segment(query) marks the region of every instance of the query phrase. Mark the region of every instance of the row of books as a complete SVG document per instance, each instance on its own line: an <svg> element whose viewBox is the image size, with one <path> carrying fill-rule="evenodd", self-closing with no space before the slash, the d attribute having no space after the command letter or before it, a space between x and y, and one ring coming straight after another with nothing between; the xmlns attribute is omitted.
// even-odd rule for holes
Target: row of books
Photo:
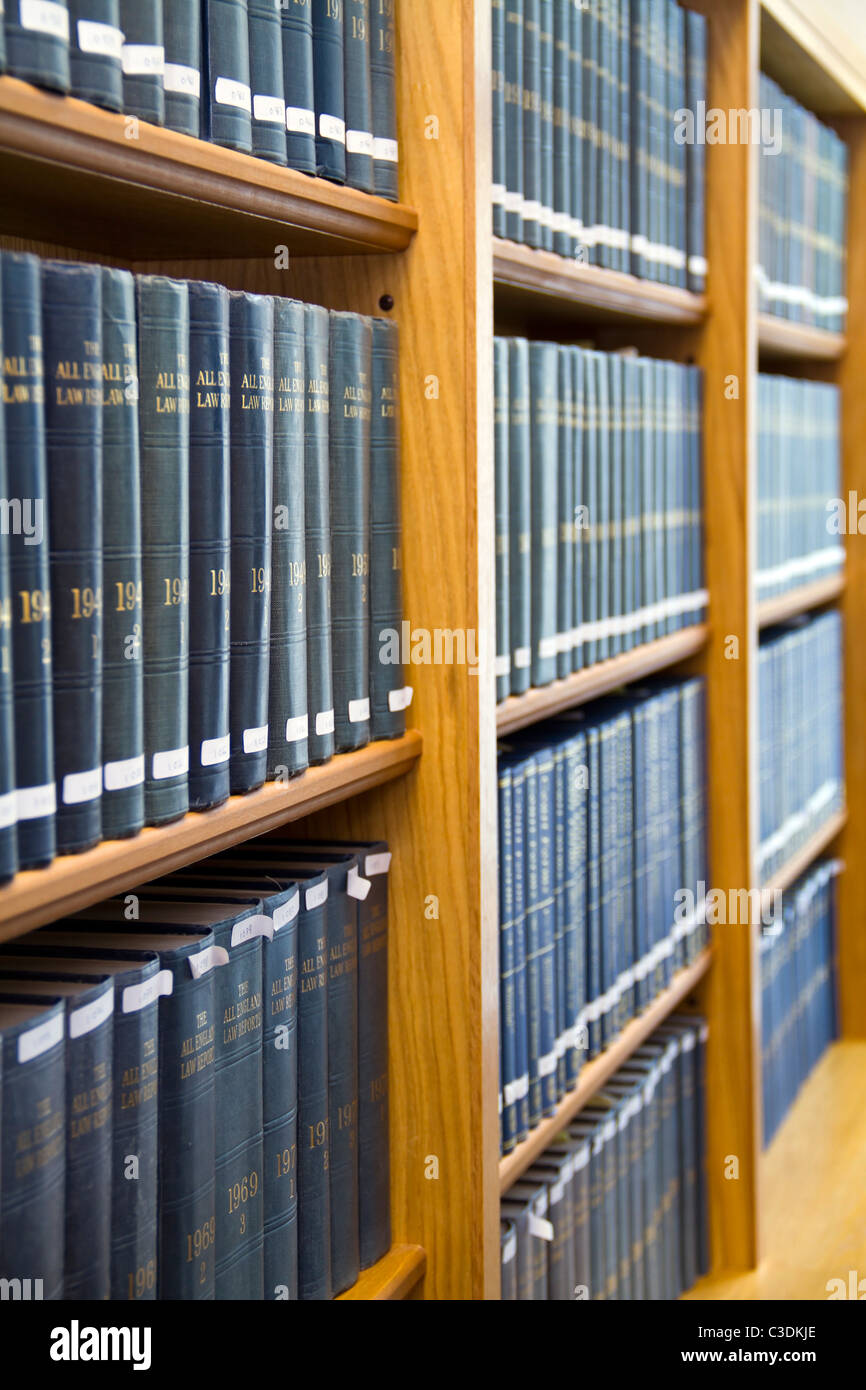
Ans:
<svg viewBox="0 0 866 1390"><path fill-rule="evenodd" d="M840 393L834 385L760 374L758 381L758 566L756 585L758 599L767 599L837 572L844 563L844 539L839 530L833 531L832 505L841 494Z"/></svg>
<svg viewBox="0 0 866 1390"><path fill-rule="evenodd" d="M4 511L0 540L0 876L139 831L259 787L268 778L284 781L331 756L404 731L408 694L392 645L380 660L380 632L399 633L401 616L397 395L397 328L392 323L216 286L6 253L1 260L4 361L0 488Z"/></svg>
<svg viewBox="0 0 866 1390"><path fill-rule="evenodd" d="M383 842L359 844L269 840L250 844L79 914L0 949L0 1040L2 1047L0 1277L41 1280L42 1297L69 1299L327 1299L346 1289L390 1247L387 996L388 846Z"/></svg>
<svg viewBox="0 0 866 1390"><path fill-rule="evenodd" d="M698 367L520 339L495 339L495 480L496 500L497 698L546 684L658 637L702 620L708 598L703 588L701 407L702 375Z"/></svg>
<svg viewBox="0 0 866 1390"><path fill-rule="evenodd" d="M705 131L690 129L706 106L706 20L670 0L602 0L591 5L578 0L491 0L493 31L493 229L497 236L666 284L703 291L706 273L704 231Z"/></svg>
<svg viewBox="0 0 866 1390"><path fill-rule="evenodd" d="M759 311L830 330L843 331L847 314L846 281L848 158L846 142L783 91L773 80L761 73L758 94L763 121L769 117L777 143L766 147L759 161L759 245L756 272Z"/></svg>
<svg viewBox="0 0 866 1390"><path fill-rule="evenodd" d="M4 22L0 27L0 66L19 78L140 119L395 200L397 196L397 143L395 86L395 0L173 0L8 0Z"/></svg>
<svg viewBox="0 0 866 1390"><path fill-rule="evenodd" d="M758 691L760 847L757 858L762 879L766 882L837 812L844 808L845 799L842 736L843 711L842 688L842 618L837 612L828 612L810 620L798 620L763 635L759 650Z"/></svg>
<svg viewBox="0 0 866 1390"><path fill-rule="evenodd" d="M674 1300L710 1268L706 1165L705 1054L708 1033L705 1021L690 1015L674 1015L639 1048L512 1188L501 1203L502 1300Z"/></svg>
<svg viewBox="0 0 866 1390"><path fill-rule="evenodd" d="M707 881L704 686L700 678L678 682L656 681L542 724L502 746L499 757L500 1047L500 1104L503 1153L511 1150L577 1083L583 1061L600 1053L670 982L677 969L693 960L707 941L706 920L701 911Z"/></svg>
<svg viewBox="0 0 866 1390"><path fill-rule="evenodd" d="M799 1089L837 1033L835 946L835 878L842 867L838 861L820 861L785 893L783 915L764 930L760 940L760 971L762 1039L763 1140L768 1146L795 1099Z"/></svg>

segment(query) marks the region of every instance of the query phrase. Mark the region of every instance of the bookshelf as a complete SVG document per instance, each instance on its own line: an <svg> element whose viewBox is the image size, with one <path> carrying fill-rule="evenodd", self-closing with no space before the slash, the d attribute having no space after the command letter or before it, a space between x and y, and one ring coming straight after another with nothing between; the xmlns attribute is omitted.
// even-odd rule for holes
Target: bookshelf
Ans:
<svg viewBox="0 0 866 1390"><path fill-rule="evenodd" d="M844 573L838 573L806 585L799 586L780 596L761 601L757 604L757 620L759 628L764 628L837 601L845 593L846 583Z"/></svg>

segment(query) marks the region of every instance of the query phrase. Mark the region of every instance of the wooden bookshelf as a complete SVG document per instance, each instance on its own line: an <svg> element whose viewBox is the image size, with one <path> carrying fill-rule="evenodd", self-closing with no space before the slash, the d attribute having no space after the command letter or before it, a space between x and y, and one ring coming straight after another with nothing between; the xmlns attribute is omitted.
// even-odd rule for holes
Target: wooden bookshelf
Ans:
<svg viewBox="0 0 866 1390"><path fill-rule="evenodd" d="M579 706L630 683L666 669L699 653L708 641L709 628L702 624L673 633L593 666L544 687L534 688L522 695L509 697L496 708L497 734L503 736L567 709Z"/></svg>
<svg viewBox="0 0 866 1390"><path fill-rule="evenodd" d="M404 1245L392 1247L389 1253L368 1270L363 1271L357 1283L338 1297L337 1301L394 1301L406 1299L413 1294L424 1277L426 1266L426 1254L420 1246Z"/></svg>
<svg viewBox="0 0 866 1390"><path fill-rule="evenodd" d="M810 837L808 841L777 870L763 887L763 892L770 894L775 890L784 891L806 872L819 856L829 849L845 827L848 817L847 812L843 810L835 813Z"/></svg>
<svg viewBox="0 0 866 1390"><path fill-rule="evenodd" d="M759 628L764 628L831 603L839 599L845 591L846 583L845 573L841 570L824 578L791 590L784 594L757 603L757 621Z"/></svg>
<svg viewBox="0 0 866 1390"><path fill-rule="evenodd" d="M767 314L761 314L758 318L758 335L759 351L766 359L782 361L796 361L820 363L836 362L846 353L847 341L844 334L787 320Z"/></svg>
<svg viewBox="0 0 866 1390"><path fill-rule="evenodd" d="M676 974L671 984L645 1011L626 1026L619 1038L606 1050L582 1068L577 1086L562 1099L553 1115L546 1118L514 1149L500 1160L499 1169L500 1190L504 1193L554 1140L560 1132L579 1112L667 1017L692 994L709 970L713 953L707 948L693 963Z"/></svg>

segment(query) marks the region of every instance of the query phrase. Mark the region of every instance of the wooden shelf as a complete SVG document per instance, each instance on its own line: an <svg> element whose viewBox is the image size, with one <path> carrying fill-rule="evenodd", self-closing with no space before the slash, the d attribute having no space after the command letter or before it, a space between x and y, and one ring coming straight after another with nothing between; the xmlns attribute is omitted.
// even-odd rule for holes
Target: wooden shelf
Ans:
<svg viewBox="0 0 866 1390"><path fill-rule="evenodd" d="M795 588L784 594L757 603L757 623L759 628L765 628L834 601L843 595L846 585L845 573L840 571L815 582Z"/></svg>
<svg viewBox="0 0 866 1390"><path fill-rule="evenodd" d="M862 61L862 48L858 49L833 0L761 0L761 68L791 95L822 117L859 113L866 108L866 78Z"/></svg>
<svg viewBox="0 0 866 1390"><path fill-rule="evenodd" d="M190 137L100 109L85 102L48 93L6 75L0 79L0 179L3 187L0 232L43 240L52 235L68 246L111 254L127 262L210 256L265 257L273 263L276 247L283 244L298 255L402 251L408 246L419 224L415 210Z"/></svg>
<svg viewBox="0 0 866 1390"><path fill-rule="evenodd" d="M847 340L844 334L787 320L768 314L760 314L758 318L758 341L760 353L766 358L776 360L828 362L838 362L847 349Z"/></svg>
<svg viewBox="0 0 866 1390"><path fill-rule="evenodd" d="M523 695L509 697L497 707L497 732L499 736L513 732L566 709L576 707L627 684L641 679L691 657L700 652L708 640L709 630L708 625L698 625L674 633L593 666L548 686L532 689Z"/></svg>
<svg viewBox="0 0 866 1390"><path fill-rule="evenodd" d="M762 893L766 896L775 891L784 891L795 882L830 845L844 828L847 822L847 811L843 810L835 813L813 835L802 848L787 861L762 887Z"/></svg>
<svg viewBox="0 0 866 1390"><path fill-rule="evenodd" d="M414 729L398 740L377 742L359 751L334 757L330 763L311 769L285 786L272 783L249 795L233 797L221 807L202 813L192 813L166 827L148 828L132 839L106 842L80 855L59 857L47 868L21 872L0 890L0 940L6 940L214 853L405 775L415 766L422 752L422 736Z"/></svg>
<svg viewBox="0 0 866 1390"><path fill-rule="evenodd" d="M522 1143L500 1160L499 1169L500 1193L506 1192L567 1125L648 1037L689 995L709 970L712 960L712 950L708 948L690 965L676 974L670 986L638 1017L628 1024L614 1044L583 1067L577 1087L560 1102L554 1115L543 1120Z"/></svg>
<svg viewBox="0 0 866 1390"><path fill-rule="evenodd" d="M426 1252L418 1245L397 1245L392 1247L386 1256L369 1269L363 1272L355 1285L339 1296L337 1301L380 1301L405 1299L423 1278L426 1270Z"/></svg>
<svg viewBox="0 0 866 1390"><path fill-rule="evenodd" d="M493 272L496 309L524 312L542 309L546 314L588 322L622 321L644 323L648 321L673 325L694 325L702 322L707 312L706 298L688 291L639 279L624 273L569 261L563 257L500 239L493 239Z"/></svg>

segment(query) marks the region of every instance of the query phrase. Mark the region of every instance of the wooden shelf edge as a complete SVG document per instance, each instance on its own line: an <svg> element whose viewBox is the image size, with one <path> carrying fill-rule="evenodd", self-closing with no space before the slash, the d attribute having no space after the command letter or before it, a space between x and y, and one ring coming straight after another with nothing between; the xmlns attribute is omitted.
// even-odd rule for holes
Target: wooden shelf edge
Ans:
<svg viewBox="0 0 866 1390"><path fill-rule="evenodd" d="M356 1284L338 1297L337 1301L380 1301L405 1299L424 1276L426 1269L426 1253L422 1247L415 1245L395 1245L384 1257L368 1270L362 1272Z"/></svg>
<svg viewBox="0 0 866 1390"><path fill-rule="evenodd" d="M174 254L202 256L203 246L184 237L186 226L206 236L208 218L220 217L220 225L210 235L222 239L221 254L225 255L227 222L237 234L231 242L235 256L269 245L273 257L275 229L299 229L305 235L305 252L400 251L408 246L418 227L417 213L411 208L141 121L130 127L130 118L73 98L46 92L10 76L0 78L0 159L6 191L26 179L28 197L37 201L41 212L55 200L59 211L68 202L72 226L102 205L104 221L111 221L112 208L123 223L128 259L146 259ZM25 207L16 207L6 196L3 226L7 232ZM131 199L138 213L152 199L151 215L140 228L129 217ZM169 204L179 225L177 231L162 224ZM39 167L51 165L51 176Z"/></svg>
<svg viewBox="0 0 866 1390"><path fill-rule="evenodd" d="M782 595L757 603L757 622L759 629L768 627L836 600L844 593L846 585L846 574L842 571L807 585L800 586Z"/></svg>
<svg viewBox="0 0 866 1390"><path fill-rule="evenodd" d="M851 46L843 21L832 13L832 5L805 4L803 0L761 0L762 22L762 64L787 91L821 115L866 110L866 81L857 60L858 50Z"/></svg>
<svg viewBox="0 0 866 1390"><path fill-rule="evenodd" d="M44 869L23 871L0 890L0 941L6 940L161 875L409 773L422 753L422 737L413 729L399 740L377 742L356 752L339 755L323 766L312 768L286 785L271 783L247 796L236 796L214 810L190 814L164 827L144 829L138 836L127 840L105 842L80 855L60 857Z"/></svg>
<svg viewBox="0 0 866 1390"><path fill-rule="evenodd" d="M514 242L493 238L494 291L499 287L548 300L563 301L606 317L684 325L700 324L708 313L706 297L678 288L640 279L625 273L569 261L554 253L536 250Z"/></svg>
<svg viewBox="0 0 866 1390"><path fill-rule="evenodd" d="M836 813L818 829L806 844L783 865L766 883L762 884L762 893L767 896L775 891L783 891L790 887L811 865L818 856L826 850L847 824L847 811L843 810Z"/></svg>
<svg viewBox="0 0 866 1390"><path fill-rule="evenodd" d="M702 624L676 632L605 661L544 687L534 688L522 695L509 697L497 707L497 732L500 737L567 709L576 707L627 684L663 670L693 656L703 649L709 637L709 626Z"/></svg>
<svg viewBox="0 0 866 1390"><path fill-rule="evenodd" d="M840 360L847 348L847 340L844 334L779 318L768 314L759 314L758 319L758 337L759 351L768 357L801 361L834 362Z"/></svg>
<svg viewBox="0 0 866 1390"><path fill-rule="evenodd" d="M640 1015L629 1023L613 1045L583 1067L577 1087L560 1102L554 1115L543 1120L522 1143L500 1160L499 1169L500 1194L504 1194L577 1114L648 1037L688 996L708 971L712 962L712 948L706 948L694 962L677 973L669 987Z"/></svg>

